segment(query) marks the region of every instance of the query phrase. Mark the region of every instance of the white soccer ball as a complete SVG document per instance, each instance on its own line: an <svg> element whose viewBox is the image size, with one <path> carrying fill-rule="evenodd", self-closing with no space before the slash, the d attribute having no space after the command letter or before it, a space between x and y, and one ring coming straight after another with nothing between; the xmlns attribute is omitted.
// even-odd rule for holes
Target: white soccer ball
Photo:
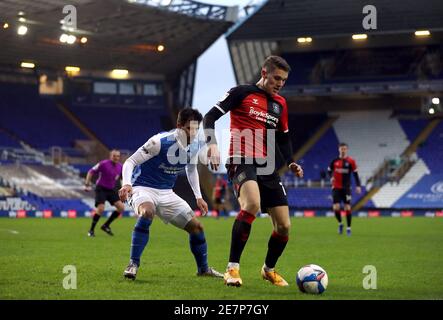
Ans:
<svg viewBox="0 0 443 320"><path fill-rule="evenodd" d="M308 265L304 266L298 271L296 279L297 285L301 292L306 293L315 294L319 294L323 293L326 289L328 284L328 276L325 270L321 267L317 265L313 264Z"/></svg>

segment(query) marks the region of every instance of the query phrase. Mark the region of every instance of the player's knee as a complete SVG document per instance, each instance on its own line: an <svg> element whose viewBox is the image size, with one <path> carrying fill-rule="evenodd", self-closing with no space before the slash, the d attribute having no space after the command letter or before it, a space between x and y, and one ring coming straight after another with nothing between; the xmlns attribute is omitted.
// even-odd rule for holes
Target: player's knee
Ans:
<svg viewBox="0 0 443 320"><path fill-rule="evenodd" d="M100 215L104 212L105 207L104 204L99 204L97 207L96 213Z"/></svg>
<svg viewBox="0 0 443 320"><path fill-rule="evenodd" d="M241 209L244 210L251 214L255 215L259 212L260 208L260 204L258 202L252 201L253 202L248 202L244 204L244 208Z"/></svg>
<svg viewBox="0 0 443 320"><path fill-rule="evenodd" d="M351 210L351 208L350 204L345 204L344 209L347 211Z"/></svg>
<svg viewBox="0 0 443 320"><path fill-rule="evenodd" d="M142 210L140 213L140 214L143 218L152 220L154 217L154 213L152 211L146 210Z"/></svg>
<svg viewBox="0 0 443 320"><path fill-rule="evenodd" d="M190 234L196 234L200 233L204 231L203 226L201 222L194 218L190 220L183 229L189 233Z"/></svg>
<svg viewBox="0 0 443 320"><path fill-rule="evenodd" d="M191 231L191 233L200 233L204 231L203 226L198 220L197 223L195 223Z"/></svg>
<svg viewBox="0 0 443 320"><path fill-rule="evenodd" d="M124 203L117 203L116 206L116 208L119 213L123 213L125 208L123 204Z"/></svg>
<svg viewBox="0 0 443 320"><path fill-rule="evenodd" d="M139 215L146 219L151 219L151 221L154 217L154 213L155 214L153 209L151 206L145 205L141 204L143 205L140 205L138 211Z"/></svg>
<svg viewBox="0 0 443 320"><path fill-rule="evenodd" d="M340 205L338 204L333 204L333 210L335 211L340 210Z"/></svg>
<svg viewBox="0 0 443 320"><path fill-rule="evenodd" d="M278 223L276 227L277 230L276 230L278 234L285 236L289 235L290 230L291 226L291 225L290 221L286 221L288 222Z"/></svg>

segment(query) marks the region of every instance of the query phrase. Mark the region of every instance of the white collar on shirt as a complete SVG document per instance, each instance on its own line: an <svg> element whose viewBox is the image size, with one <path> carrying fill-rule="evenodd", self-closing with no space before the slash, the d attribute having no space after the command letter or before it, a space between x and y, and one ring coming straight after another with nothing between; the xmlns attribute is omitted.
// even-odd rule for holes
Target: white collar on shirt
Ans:
<svg viewBox="0 0 443 320"><path fill-rule="evenodd" d="M183 141L183 138L181 134L179 134L179 130L178 128L174 130L174 137L177 142L177 143L179 146L181 148L187 151L190 147L190 145L184 145L182 139Z"/></svg>

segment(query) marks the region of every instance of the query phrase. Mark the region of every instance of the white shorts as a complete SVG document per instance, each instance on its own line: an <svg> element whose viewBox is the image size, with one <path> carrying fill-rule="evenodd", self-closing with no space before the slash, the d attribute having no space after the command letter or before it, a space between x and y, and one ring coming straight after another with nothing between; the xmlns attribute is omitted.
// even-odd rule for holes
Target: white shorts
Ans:
<svg viewBox="0 0 443 320"><path fill-rule="evenodd" d="M156 189L148 187L137 186L133 188L132 194L128 202L138 216L139 215L138 210L140 204L147 202L153 203L156 209L155 213L165 224L170 223L179 228L183 229L186 225L194 216L194 212L187 202L174 193L172 189Z"/></svg>

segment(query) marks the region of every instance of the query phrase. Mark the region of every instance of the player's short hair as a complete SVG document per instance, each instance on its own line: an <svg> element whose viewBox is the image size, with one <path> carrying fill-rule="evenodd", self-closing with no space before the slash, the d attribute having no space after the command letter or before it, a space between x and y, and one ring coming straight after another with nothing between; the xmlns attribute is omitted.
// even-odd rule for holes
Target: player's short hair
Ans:
<svg viewBox="0 0 443 320"><path fill-rule="evenodd" d="M271 55L266 58L262 66L267 72L271 72L276 69L281 69L289 73L291 71L291 67L290 66L285 59L279 56L277 56Z"/></svg>
<svg viewBox="0 0 443 320"><path fill-rule="evenodd" d="M343 142L341 142L340 144L339 142L339 147L345 146L348 147L348 144Z"/></svg>
<svg viewBox="0 0 443 320"><path fill-rule="evenodd" d="M198 110L190 108L184 108L178 113L177 122L179 124L183 126L184 125L189 121L198 121L199 124L202 121L203 117L201 113Z"/></svg>
<svg viewBox="0 0 443 320"><path fill-rule="evenodd" d="M110 152L110 154L114 152L116 152L120 153L120 150L113 148L115 149L111 149Z"/></svg>

